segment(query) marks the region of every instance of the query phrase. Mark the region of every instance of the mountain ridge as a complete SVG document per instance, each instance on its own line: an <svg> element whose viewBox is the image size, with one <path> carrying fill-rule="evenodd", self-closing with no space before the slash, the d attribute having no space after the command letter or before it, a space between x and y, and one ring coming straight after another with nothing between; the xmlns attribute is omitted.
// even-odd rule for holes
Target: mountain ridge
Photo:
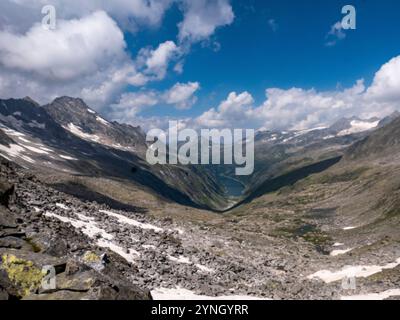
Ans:
<svg viewBox="0 0 400 320"><path fill-rule="evenodd" d="M13 157L25 167L38 168L42 171L51 169L55 172L68 172L72 174L97 175L107 176L111 178L125 179L139 184L166 198L195 206L208 206L218 209L226 206L222 197L222 191L212 182L213 178L200 170L191 170L187 167L169 166L149 166L144 158L146 147L145 137L141 130L130 126L106 122L98 119L97 113L89 112L86 104L80 99L68 98L64 97L57 100L54 110L50 104L43 107L22 99L0 100L0 121L6 133L10 135L18 142L18 152L11 153ZM197 191L193 193L193 185L197 185ZM70 120L82 126L74 125Z"/></svg>

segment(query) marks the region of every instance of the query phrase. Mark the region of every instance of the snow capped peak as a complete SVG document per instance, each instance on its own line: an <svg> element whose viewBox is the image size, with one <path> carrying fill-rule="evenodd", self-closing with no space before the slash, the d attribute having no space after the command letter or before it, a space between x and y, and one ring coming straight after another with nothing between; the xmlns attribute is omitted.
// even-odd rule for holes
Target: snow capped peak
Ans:
<svg viewBox="0 0 400 320"><path fill-rule="evenodd" d="M350 128L343 130L338 133L338 136L343 136L366 131L373 129L377 127L379 123L379 120L371 122L372 121L364 120L352 120L350 123Z"/></svg>
<svg viewBox="0 0 400 320"><path fill-rule="evenodd" d="M109 122L102 118L103 117L97 116L96 119L97 121L103 124L108 126L109 124Z"/></svg>

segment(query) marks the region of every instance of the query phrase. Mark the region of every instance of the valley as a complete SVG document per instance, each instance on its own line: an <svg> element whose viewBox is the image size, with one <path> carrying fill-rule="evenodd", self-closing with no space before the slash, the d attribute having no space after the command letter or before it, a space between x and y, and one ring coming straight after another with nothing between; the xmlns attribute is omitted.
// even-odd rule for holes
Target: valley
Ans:
<svg viewBox="0 0 400 320"><path fill-rule="evenodd" d="M245 299L345 299L355 296L391 299L398 297L400 262L399 212L400 162L399 135L400 121L397 115L381 120L369 120L343 119L330 127L298 132L280 132L260 131L256 136L255 174L248 177L234 177L234 168L168 165L151 167L143 160L146 144L141 129L106 121L80 100L64 97L43 108L29 99L0 101L0 121L1 185L11 185L1 191L0 254L4 259L0 282L0 296L29 299L99 299L103 298L172 299L196 298ZM45 260L58 268L59 287L51 291L42 290L37 282L27 283L8 276L16 258L40 268ZM349 279L355 282L355 286L347 286Z"/></svg>
<svg viewBox="0 0 400 320"><path fill-rule="evenodd" d="M241 182L233 178L224 176L219 176L218 178L218 182L225 188L226 192L227 195L231 197L239 197L243 194L245 187Z"/></svg>

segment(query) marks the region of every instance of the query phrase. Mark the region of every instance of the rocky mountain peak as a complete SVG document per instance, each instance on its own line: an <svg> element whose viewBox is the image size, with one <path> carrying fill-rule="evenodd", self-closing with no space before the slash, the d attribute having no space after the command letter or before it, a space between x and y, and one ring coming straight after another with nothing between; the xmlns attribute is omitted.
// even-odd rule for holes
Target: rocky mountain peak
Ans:
<svg viewBox="0 0 400 320"><path fill-rule="evenodd" d="M96 120L101 119L96 112L91 109L82 99L64 96L55 99L54 101L47 105L43 106L43 107L52 117L58 123L63 126L67 126L71 124L81 127L86 127L87 129L94 130L99 126L103 126L107 123L104 121L100 122Z"/></svg>
<svg viewBox="0 0 400 320"><path fill-rule="evenodd" d="M32 104L33 104L38 107L41 105L38 103L30 97L28 96L25 97L21 100L23 100Z"/></svg>
<svg viewBox="0 0 400 320"><path fill-rule="evenodd" d="M349 148L346 155L348 159L355 159L379 157L383 158L388 157L390 158L397 154L400 148L400 117L397 117L390 119L390 116L381 121L381 127L377 130L373 132L364 139L356 143ZM382 123L387 120L387 124Z"/></svg>
<svg viewBox="0 0 400 320"><path fill-rule="evenodd" d="M88 107L84 101L80 98L76 98L67 96L63 96L55 99L52 103L53 104L60 104L66 106L78 108L88 108Z"/></svg>
<svg viewBox="0 0 400 320"><path fill-rule="evenodd" d="M140 128L136 128L129 125L120 124L115 122L110 122L88 106L82 99L64 96L56 99L51 103L43 107L52 118L56 122L69 132L82 139L93 143L99 143L111 147L128 151L143 153L146 146L144 135Z"/></svg>

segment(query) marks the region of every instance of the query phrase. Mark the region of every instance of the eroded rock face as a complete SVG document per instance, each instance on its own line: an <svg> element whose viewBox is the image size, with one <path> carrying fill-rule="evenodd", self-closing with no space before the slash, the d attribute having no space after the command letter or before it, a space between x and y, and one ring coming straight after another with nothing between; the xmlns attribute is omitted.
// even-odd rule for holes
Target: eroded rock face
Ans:
<svg viewBox="0 0 400 320"><path fill-rule="evenodd" d="M11 176L7 179L7 168L2 167L0 182L0 300L17 299L37 300L74 299L107 300L144 300L151 299L149 291L132 284L128 277L133 277L136 270L127 262L114 253L91 245L89 240L83 234L78 234L74 228L55 219L44 219L43 215L29 208L24 208L18 198L13 200L15 187L9 180L16 178ZM52 271L56 281L51 285ZM119 270L124 270L123 275Z"/></svg>

